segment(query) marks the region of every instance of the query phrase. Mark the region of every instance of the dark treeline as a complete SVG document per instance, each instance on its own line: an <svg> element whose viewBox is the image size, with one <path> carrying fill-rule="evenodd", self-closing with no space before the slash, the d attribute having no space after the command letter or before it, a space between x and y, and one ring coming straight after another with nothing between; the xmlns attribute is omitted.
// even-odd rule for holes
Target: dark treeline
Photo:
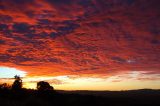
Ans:
<svg viewBox="0 0 160 106"><path fill-rule="evenodd" d="M15 76L15 80L11 86L5 83L0 85L0 106L160 106L160 90L156 90L144 89L140 90L124 91L57 91L47 82L41 81L37 83L37 90L28 89L22 88L22 81L20 77L19 76Z"/></svg>
<svg viewBox="0 0 160 106"><path fill-rule="evenodd" d="M15 75L14 79L15 77L15 80L11 86L6 83L1 84L0 87L1 90L9 90L16 91L20 91L24 88L22 88L23 83L22 85L22 79L19 77L21 76ZM37 83L37 90L40 91L51 91L55 89L51 86L50 85L49 83L44 81L41 81Z"/></svg>

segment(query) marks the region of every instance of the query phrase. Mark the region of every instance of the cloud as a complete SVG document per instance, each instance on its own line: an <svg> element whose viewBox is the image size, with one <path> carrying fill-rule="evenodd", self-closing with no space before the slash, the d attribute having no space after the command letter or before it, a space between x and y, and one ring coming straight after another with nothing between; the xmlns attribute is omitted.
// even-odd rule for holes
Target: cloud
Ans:
<svg viewBox="0 0 160 106"><path fill-rule="evenodd" d="M147 2L144 0L133 1L133 0L61 0L48 0L44 1L30 0L25 1L19 0L0 0L0 51L0 64L3 66L10 66L27 71L29 76L44 75L54 76L61 75L71 75L94 76L109 76L116 75L120 73L129 72L133 70L142 71L152 71L155 73L159 74L160 64L159 34L160 22L158 0L151 1Z"/></svg>
<svg viewBox="0 0 160 106"><path fill-rule="evenodd" d="M75 2L72 0L46 0L50 3L57 4L69 4Z"/></svg>
<svg viewBox="0 0 160 106"><path fill-rule="evenodd" d="M0 44L4 44L6 42L4 40L0 40Z"/></svg>
<svg viewBox="0 0 160 106"><path fill-rule="evenodd" d="M45 81L51 84L58 85L64 84L66 82L61 80L60 80L53 77L48 78L42 77L37 77L36 79L32 78L28 78L24 79L26 78L22 79L24 80L24 83L32 83L36 84L37 82L41 81ZM44 80L42 80L42 79L43 79Z"/></svg>
<svg viewBox="0 0 160 106"><path fill-rule="evenodd" d="M126 63L126 60L119 57L112 57L111 59L114 61L121 63Z"/></svg>
<svg viewBox="0 0 160 106"><path fill-rule="evenodd" d="M29 25L24 23L15 23L13 26L13 32L22 33L29 33L31 31Z"/></svg>

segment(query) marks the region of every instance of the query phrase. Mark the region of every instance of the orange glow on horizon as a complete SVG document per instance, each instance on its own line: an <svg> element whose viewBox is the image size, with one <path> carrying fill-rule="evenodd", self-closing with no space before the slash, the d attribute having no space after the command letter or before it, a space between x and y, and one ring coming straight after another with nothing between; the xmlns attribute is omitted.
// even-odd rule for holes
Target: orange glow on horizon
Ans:
<svg viewBox="0 0 160 106"><path fill-rule="evenodd" d="M24 87L27 88L36 89L36 83L39 81L46 81L50 83L56 90L108 90L115 91L124 90L141 89L146 88L155 89L159 89L160 85L159 86L160 80L158 76L155 79L157 80L151 79L153 76L148 75L144 76L142 76L144 72L140 72L134 71L136 72L127 73L120 75L112 76L104 78L88 77L82 77L70 75L66 76L48 77L47 76L43 77L32 77L24 78ZM137 79L140 77L141 75L141 79ZM149 86L152 85L152 87Z"/></svg>
<svg viewBox="0 0 160 106"><path fill-rule="evenodd" d="M146 73L146 71L132 71L130 72L124 72L120 74L120 73L117 75L103 76L105 75L99 76L93 75L89 77L89 75L82 75L84 76L76 75L72 75L54 76L46 76L48 75L42 76L31 76L27 75L22 78L23 82L23 87L26 88L32 89L36 89L36 86L37 82L41 81L45 81L50 83L56 90L117 90L124 90L139 89L146 88L159 89L160 87L159 82L160 84L160 81L159 74L155 75L151 75ZM5 68L1 67L0 70L6 71L6 70L10 71L14 70L14 72L7 72L10 73L10 77L13 73L14 76L16 71L19 72L19 70L12 68ZM0 83L8 82L6 83L12 84L14 80L13 78L9 78L6 80L7 79L2 79L1 78ZM4 75L3 77L5 77ZM2 78L2 75L1 76Z"/></svg>

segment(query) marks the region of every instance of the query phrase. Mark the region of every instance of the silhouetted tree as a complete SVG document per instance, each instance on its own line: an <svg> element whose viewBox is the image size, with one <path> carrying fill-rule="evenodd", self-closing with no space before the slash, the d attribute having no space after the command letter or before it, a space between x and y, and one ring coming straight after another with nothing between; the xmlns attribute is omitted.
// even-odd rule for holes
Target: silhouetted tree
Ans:
<svg viewBox="0 0 160 106"><path fill-rule="evenodd" d="M41 81L37 83L37 90L42 91L47 91L54 90L54 88L52 86L51 87L49 83L44 81Z"/></svg>
<svg viewBox="0 0 160 106"><path fill-rule="evenodd" d="M15 80L13 84L12 85L12 89L14 90L18 90L22 89L22 81L20 77L21 76L16 76L18 75L14 76Z"/></svg>

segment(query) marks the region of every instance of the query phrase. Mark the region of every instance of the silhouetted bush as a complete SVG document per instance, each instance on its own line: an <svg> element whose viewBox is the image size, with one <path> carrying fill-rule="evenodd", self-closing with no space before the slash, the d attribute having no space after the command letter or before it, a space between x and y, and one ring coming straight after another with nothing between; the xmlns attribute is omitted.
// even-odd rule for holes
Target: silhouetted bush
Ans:
<svg viewBox="0 0 160 106"><path fill-rule="evenodd" d="M44 81L41 81L37 83L37 90L42 91L50 91L55 89L51 86L50 85L49 83Z"/></svg>
<svg viewBox="0 0 160 106"><path fill-rule="evenodd" d="M6 83L2 83L4 84L0 84L0 89L3 90L7 90L11 89L11 86Z"/></svg>

